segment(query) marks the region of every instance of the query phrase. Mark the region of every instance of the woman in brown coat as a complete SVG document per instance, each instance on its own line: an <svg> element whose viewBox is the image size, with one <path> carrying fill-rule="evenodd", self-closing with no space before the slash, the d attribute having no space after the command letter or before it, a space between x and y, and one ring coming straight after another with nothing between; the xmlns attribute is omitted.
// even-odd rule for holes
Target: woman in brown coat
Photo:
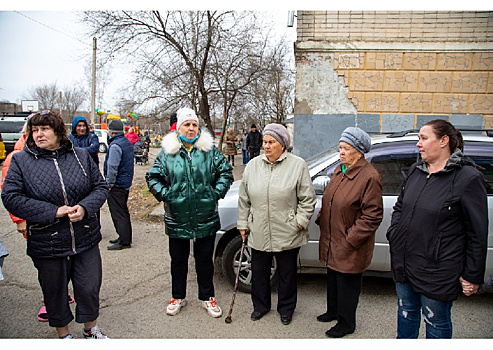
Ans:
<svg viewBox="0 0 493 350"><path fill-rule="evenodd" d="M233 134L233 130L232 129L228 129L227 133L225 136L225 144L226 142L225 150L225 154L233 167L234 167L234 157L237 153L237 149L236 145L237 141L237 137Z"/></svg>
<svg viewBox="0 0 493 350"><path fill-rule="evenodd" d="M380 176L373 166L365 160L364 154L370 150L371 144L370 136L360 128L347 127L340 137L339 150L341 165L337 167L328 187L323 195L321 208L316 221L320 226L319 260L327 267L327 311L316 319L321 322L337 320L337 324L327 331L326 335L330 337L341 337L354 332L356 325L356 311L362 284L362 274L370 264L373 254L375 233L383 218L382 185Z"/></svg>

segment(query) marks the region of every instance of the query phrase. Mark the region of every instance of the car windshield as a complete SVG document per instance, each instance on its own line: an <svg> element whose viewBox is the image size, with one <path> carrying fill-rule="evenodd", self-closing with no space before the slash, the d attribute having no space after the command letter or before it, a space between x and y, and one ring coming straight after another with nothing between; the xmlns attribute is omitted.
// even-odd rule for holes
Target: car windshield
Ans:
<svg viewBox="0 0 493 350"><path fill-rule="evenodd" d="M331 158L338 155L339 151L339 145L338 145L322 153L307 160L306 162L309 170L321 164Z"/></svg>
<svg viewBox="0 0 493 350"><path fill-rule="evenodd" d="M25 121L5 121L5 120L0 123L0 131L3 133L21 133L23 127L25 123Z"/></svg>

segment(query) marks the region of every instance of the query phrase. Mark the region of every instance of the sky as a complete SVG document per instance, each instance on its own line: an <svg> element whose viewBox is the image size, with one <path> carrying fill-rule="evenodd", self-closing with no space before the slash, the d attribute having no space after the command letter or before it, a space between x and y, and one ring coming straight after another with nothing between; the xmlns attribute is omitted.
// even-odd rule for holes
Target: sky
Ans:
<svg viewBox="0 0 493 350"><path fill-rule="evenodd" d="M85 68L90 72L92 57L92 37L87 34L87 26L79 21L76 11L88 10L127 9L153 9L154 5L147 0L136 2L93 1L89 0L80 3L60 6L55 1L47 0L40 2L19 0L0 5L0 47L2 51L0 58L0 100L19 103L29 97L29 91L36 86L55 83L61 89L76 84L86 84L87 90L92 91ZM354 0L350 2L329 3L311 0L306 0L302 2L304 9L345 10L400 10L394 2ZM288 11L300 8L300 2L285 0L281 5L263 0L251 0L242 4L247 7L235 9L275 10L280 32L286 32L293 42L296 38L296 28L286 28ZM105 89L105 101L108 105L102 108L112 110L114 102L118 99L117 90L126 79L120 66L112 71L112 83ZM469 5L459 2L448 1L445 5L434 5L433 10L466 10ZM179 2L181 9L204 10L204 2L194 1ZM213 9L225 9L231 6L231 2L222 2L214 0L206 5ZM423 0L419 0L401 10L412 10L417 6L424 10L430 5ZM474 4L476 10L489 10L484 6L492 7L480 1Z"/></svg>
<svg viewBox="0 0 493 350"><path fill-rule="evenodd" d="M88 75L92 66L93 41L91 36L87 35L88 29L86 25L80 21L76 11L52 11L0 10L0 47L2 51L0 58L0 101L14 102L19 104L30 97L29 91L37 86L55 83L61 90L74 84L86 84L87 91L91 91L91 84ZM109 105L101 107L105 109L111 109L118 98L117 90L126 80L126 73L122 73L122 67L113 67L111 82L105 89L105 102ZM288 10L276 11L280 31L287 31L287 25ZM289 28L293 42L295 39L295 28Z"/></svg>
<svg viewBox="0 0 493 350"><path fill-rule="evenodd" d="M77 23L75 12L50 12L12 11L0 11L0 47L2 51L0 58L0 101L19 102L29 97L28 91L35 86L55 83L61 88L76 83L89 84L83 68L91 64L92 50L92 37L82 38L83 26Z"/></svg>

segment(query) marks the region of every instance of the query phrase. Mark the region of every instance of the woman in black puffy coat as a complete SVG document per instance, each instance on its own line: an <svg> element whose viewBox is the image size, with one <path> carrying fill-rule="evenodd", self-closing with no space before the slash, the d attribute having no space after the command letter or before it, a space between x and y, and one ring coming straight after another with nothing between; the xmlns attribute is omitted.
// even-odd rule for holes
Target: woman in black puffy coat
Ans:
<svg viewBox="0 0 493 350"><path fill-rule="evenodd" d="M68 325L74 318L67 302L68 282L72 281L76 304L76 322L84 323L83 338L106 338L97 325L97 319L99 315L99 294L102 277L101 257L98 246L101 236L97 215L108 194L108 189L96 164L92 161L89 153L85 149L74 148L68 137L63 120L56 112L44 111L33 115L28 121L26 131L27 137L24 149L13 156L1 196L6 209L14 215L26 220L27 228L27 252L37 269L47 311L50 326L55 327L60 338L71 338Z"/></svg>

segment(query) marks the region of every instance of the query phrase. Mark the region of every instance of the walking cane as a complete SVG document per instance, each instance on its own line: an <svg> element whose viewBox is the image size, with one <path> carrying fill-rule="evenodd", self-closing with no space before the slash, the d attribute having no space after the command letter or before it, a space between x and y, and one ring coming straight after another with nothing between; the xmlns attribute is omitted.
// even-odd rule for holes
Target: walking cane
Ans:
<svg viewBox="0 0 493 350"><path fill-rule="evenodd" d="M231 315L233 310L233 306L234 304L237 291L238 283L239 279L239 275L241 267L242 261L245 245L245 238L242 242L242 243L239 260L235 281L234 290L229 312L227 318L226 316L225 322L228 324L232 322Z"/></svg>

